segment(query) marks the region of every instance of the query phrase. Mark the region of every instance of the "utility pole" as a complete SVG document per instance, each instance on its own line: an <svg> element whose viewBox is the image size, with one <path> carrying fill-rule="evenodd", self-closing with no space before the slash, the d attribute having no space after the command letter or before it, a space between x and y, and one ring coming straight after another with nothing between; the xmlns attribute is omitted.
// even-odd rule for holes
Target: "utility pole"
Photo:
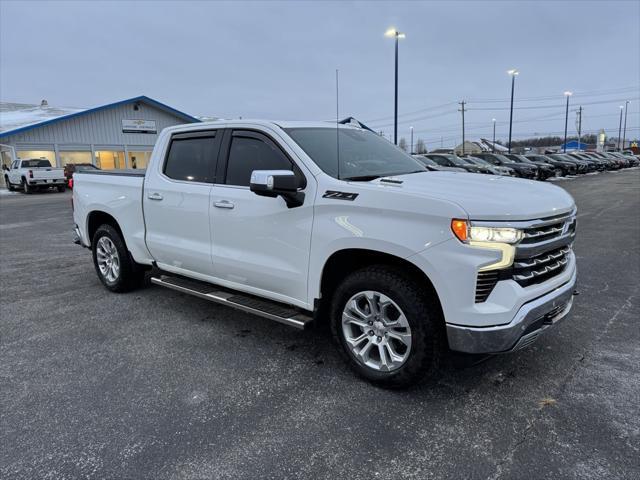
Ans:
<svg viewBox="0 0 640 480"><path fill-rule="evenodd" d="M461 105L461 109L458 110L461 111L462 115L462 156L466 155L465 154L465 121L464 117L465 111L465 103L466 103L463 99L462 101L458 103Z"/></svg>
<svg viewBox="0 0 640 480"><path fill-rule="evenodd" d="M629 103L628 99L625 103L624 123L623 135L622 140L622 152L625 148L626 133L627 119L627 108Z"/></svg>
<svg viewBox="0 0 640 480"><path fill-rule="evenodd" d="M581 134L582 114L582 106L580 106L578 110L578 149L581 150L580 145L581 147Z"/></svg>

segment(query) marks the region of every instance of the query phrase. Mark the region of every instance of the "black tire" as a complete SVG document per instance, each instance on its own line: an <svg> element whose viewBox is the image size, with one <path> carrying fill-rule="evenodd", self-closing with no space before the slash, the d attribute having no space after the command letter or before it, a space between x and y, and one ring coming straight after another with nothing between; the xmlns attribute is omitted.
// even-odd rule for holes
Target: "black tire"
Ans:
<svg viewBox="0 0 640 480"><path fill-rule="evenodd" d="M5 176L5 184L6 186L9 191L13 191L15 190L13 186L10 182L8 176Z"/></svg>
<svg viewBox="0 0 640 480"><path fill-rule="evenodd" d="M29 185L23 177L21 186L22 186L23 193L27 194L31 194L33 191L32 187L29 186Z"/></svg>
<svg viewBox="0 0 640 480"><path fill-rule="evenodd" d="M128 292L140 287L144 282L145 269L142 266L134 262L119 232L113 226L106 224L102 224L96 231L92 240L92 254L94 266L97 274L104 286L112 292L121 293ZM98 263L98 246L102 237L107 237L114 246L117 252L119 267L119 272L115 279L109 280L102 272Z"/></svg>
<svg viewBox="0 0 640 480"><path fill-rule="evenodd" d="M426 380L434 378L437 374L446 350L446 339L441 311L437 300L421 285L398 269L387 266L372 266L357 271L347 276L338 287L333 295L330 312L331 331L335 342L339 345L339 350L351 368L360 376L377 385L388 388L405 388ZM345 339L342 327L342 314L346 304L353 295L366 290L376 291L392 299L401 309L408 321L411 331L411 346L406 362L394 370L384 372L365 365L356 359Z"/></svg>
<svg viewBox="0 0 640 480"><path fill-rule="evenodd" d="M66 186L64 185L59 185L61 186L57 186L57 191L61 193L65 192L66 190Z"/></svg>

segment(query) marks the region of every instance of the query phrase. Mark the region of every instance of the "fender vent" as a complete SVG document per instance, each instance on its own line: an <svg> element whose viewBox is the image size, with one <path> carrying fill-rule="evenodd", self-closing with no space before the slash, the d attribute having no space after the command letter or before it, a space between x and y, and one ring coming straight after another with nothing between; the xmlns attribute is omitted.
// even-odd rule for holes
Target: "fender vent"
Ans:
<svg viewBox="0 0 640 480"><path fill-rule="evenodd" d="M497 282L499 278L499 271L491 271L479 272L477 278L475 298L475 303L481 303L485 301L491 293Z"/></svg>

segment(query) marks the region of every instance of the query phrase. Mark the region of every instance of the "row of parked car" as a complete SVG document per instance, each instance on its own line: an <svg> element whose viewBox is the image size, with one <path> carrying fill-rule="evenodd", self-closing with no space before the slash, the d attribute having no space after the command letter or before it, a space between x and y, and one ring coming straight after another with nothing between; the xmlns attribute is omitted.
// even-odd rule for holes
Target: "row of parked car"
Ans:
<svg viewBox="0 0 640 480"><path fill-rule="evenodd" d="M576 175L599 171L612 170L633 167L640 165L640 157L630 154L618 152L580 152L541 154L508 154L484 152L461 156L449 153L431 153L414 155L427 169L437 171L447 170L508 176L540 180L544 181L552 177Z"/></svg>

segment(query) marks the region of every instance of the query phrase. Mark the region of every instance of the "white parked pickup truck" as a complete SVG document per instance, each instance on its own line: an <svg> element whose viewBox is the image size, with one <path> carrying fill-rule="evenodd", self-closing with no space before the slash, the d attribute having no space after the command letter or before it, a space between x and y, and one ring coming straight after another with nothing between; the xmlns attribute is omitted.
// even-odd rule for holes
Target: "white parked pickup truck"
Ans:
<svg viewBox="0 0 640 480"><path fill-rule="evenodd" d="M53 187L63 193L66 189L66 180L63 168L53 168L49 160L43 159L19 159L12 162L8 170L4 171L5 183L9 190L21 189L25 193L31 193L35 190L52 188Z"/></svg>
<svg viewBox="0 0 640 480"><path fill-rule="evenodd" d="M472 353L510 352L526 346L570 312L576 281L576 261L572 248L576 226L576 207L572 197L561 188L529 180L481 174L427 171L420 163L378 135L353 126L317 123L252 121L239 120L171 127L161 132L146 172L138 170L114 172L76 172L73 196L76 242L92 249L95 270L106 288L119 293L141 286L146 270L151 270L151 283L250 312L301 329L314 322L328 322L339 349L356 372L373 382L390 387L404 387L435 373L447 349Z"/></svg>

